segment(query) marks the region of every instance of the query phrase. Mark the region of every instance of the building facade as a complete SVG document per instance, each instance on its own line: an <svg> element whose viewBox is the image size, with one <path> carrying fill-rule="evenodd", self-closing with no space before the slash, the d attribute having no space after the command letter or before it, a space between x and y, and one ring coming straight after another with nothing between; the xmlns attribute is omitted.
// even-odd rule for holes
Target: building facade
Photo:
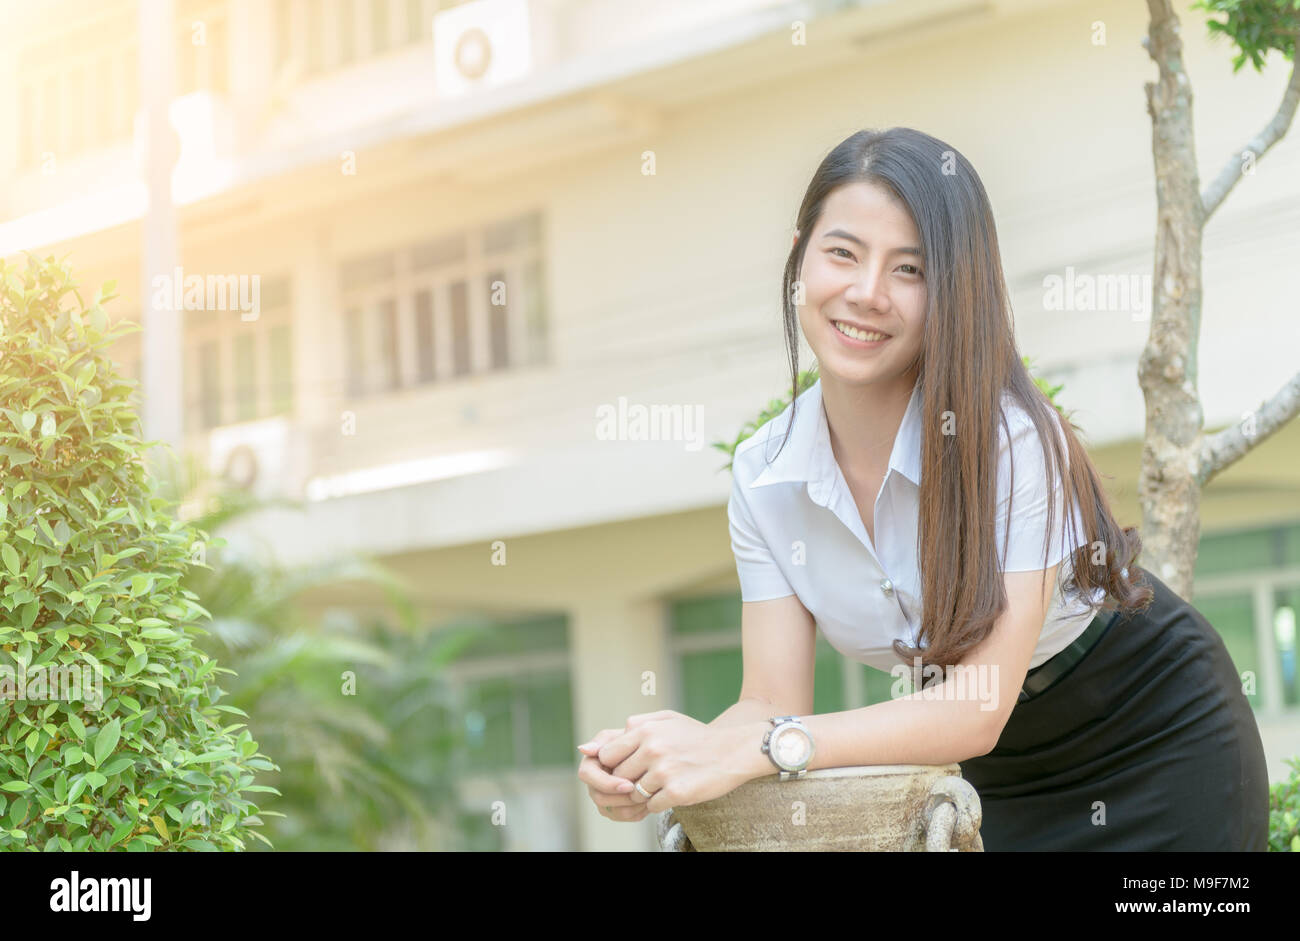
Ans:
<svg viewBox="0 0 1300 941"><path fill-rule="evenodd" d="M172 181L179 269L143 274L141 245L149 213L141 174L139 9L134 1L55 0L10 14L0 86L0 253L67 254L86 285L118 281L112 316L138 321L160 291L182 299L181 382L157 393L180 408L184 450L258 493L305 500L306 512L267 511L245 526L291 564L346 550L373 553L413 583L429 631L474 622L491 641L452 669L469 716L461 802L480 848L649 850L653 823L617 824L598 816L576 774L576 744L634 714L672 708L708 722L735 700L740 687L740 601L724 508L731 483L717 448L787 387L779 282L802 190L825 152L860 127L914 126L954 143L977 167L994 204L1021 347L1075 415L1125 525L1140 523L1136 492L1144 408L1135 368L1148 328L1154 192L1142 83L1151 77L1141 5L1037 0L784 2L769 0L470 0L173 0L176 158ZM1195 599L1248 673L1274 781L1300 747L1295 611L1300 607L1300 429L1292 423L1207 487ZM1300 213L1300 144L1284 139L1240 185L1207 233L1199 384L1209 429L1235 422L1295 373L1299 334L1284 303L1294 278L1286 265ZM1277 107L1288 69L1231 75L1230 56L1206 39L1202 14L1180 7L1202 159L1213 164L1249 138ZM818 636L817 712L856 708L887 698L891 677L841 658ZM1116 279L1136 288L1117 305L1061 310L1047 285L1077 277ZM322 608L380 606L380 599L340 587L311 599ZM124 371L143 378L139 333L119 345ZM512 808L511 826L491 826L489 808L500 799Z"/></svg>

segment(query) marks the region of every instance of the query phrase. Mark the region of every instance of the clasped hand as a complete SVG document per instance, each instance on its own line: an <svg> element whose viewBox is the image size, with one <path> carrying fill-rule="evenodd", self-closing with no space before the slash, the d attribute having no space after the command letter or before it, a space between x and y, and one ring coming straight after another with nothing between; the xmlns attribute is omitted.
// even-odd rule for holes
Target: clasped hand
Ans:
<svg viewBox="0 0 1300 941"><path fill-rule="evenodd" d="M588 785L589 794L602 815L613 820L633 822L643 819L647 814L706 801L723 795L748 780L741 767L737 726L716 728L674 711L668 710L630 716L624 729L605 729L579 748L585 757L580 761L579 778ZM648 799L635 789L636 782L651 795Z"/></svg>

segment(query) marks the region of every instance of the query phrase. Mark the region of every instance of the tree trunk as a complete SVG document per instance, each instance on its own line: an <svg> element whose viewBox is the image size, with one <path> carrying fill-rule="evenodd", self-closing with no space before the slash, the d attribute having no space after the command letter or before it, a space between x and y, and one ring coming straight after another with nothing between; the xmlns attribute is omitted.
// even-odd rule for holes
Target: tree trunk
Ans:
<svg viewBox="0 0 1300 941"><path fill-rule="evenodd" d="M1149 36L1145 44L1159 71L1159 81L1145 84L1148 111L1153 121L1153 152L1157 192L1157 207L1151 327L1139 366L1139 378L1146 402L1146 427L1138 492L1142 509L1142 552L1138 562L1184 598L1190 600L1199 537L1200 457L1203 416L1197 389L1197 351L1202 305L1201 262L1202 206L1194 145L1191 85L1182 66L1179 24L1167 0L1148 0L1151 16Z"/></svg>

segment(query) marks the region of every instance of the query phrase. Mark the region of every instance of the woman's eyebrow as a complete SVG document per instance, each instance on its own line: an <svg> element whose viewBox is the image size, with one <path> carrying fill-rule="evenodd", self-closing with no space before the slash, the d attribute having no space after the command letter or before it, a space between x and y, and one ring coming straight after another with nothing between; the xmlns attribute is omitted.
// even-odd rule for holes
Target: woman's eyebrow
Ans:
<svg viewBox="0 0 1300 941"><path fill-rule="evenodd" d="M861 239L842 229L837 228L824 233L823 238L841 238L852 242L865 249L868 247ZM897 248L892 251L896 254L907 254L921 257L923 253L919 248L907 246Z"/></svg>

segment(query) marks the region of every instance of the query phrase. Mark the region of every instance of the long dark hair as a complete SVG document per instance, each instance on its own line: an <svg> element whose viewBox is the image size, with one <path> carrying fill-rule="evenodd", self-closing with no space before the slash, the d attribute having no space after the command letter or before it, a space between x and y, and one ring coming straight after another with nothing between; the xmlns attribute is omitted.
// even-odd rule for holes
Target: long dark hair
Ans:
<svg viewBox="0 0 1300 941"><path fill-rule="evenodd" d="M1088 542L1073 553L1073 574L1061 590L1090 598L1099 587L1125 612L1148 605L1155 594L1149 584L1138 582L1135 562L1142 545L1136 527L1122 528L1115 520L1099 475L1076 434L1081 430L1059 414L1029 374L1016 347L1012 315L990 203L976 171L954 147L912 128L897 127L855 132L826 155L806 190L795 221L798 234L785 266L782 291L786 345L790 361L792 389L790 428L798 393L798 318L793 296L808 242L830 194L843 185L862 182L884 187L907 209L920 236L925 259L928 301L922 346L916 361L923 402L922 465L917 553L921 571L923 649L894 640L894 651L906 663L919 656L923 664L954 665L987 637L1007 603L996 545L998 422L1011 440L1001 396L1008 391L1032 419L1043 446L1050 494L1062 480L1067 520L1073 527L1077 497ZM949 411L959 434L943 434L944 414ZM1068 442L1068 468L1062 462L1061 436ZM1047 530L1052 534L1054 508L1049 500ZM1044 570L1050 548L1044 540Z"/></svg>

